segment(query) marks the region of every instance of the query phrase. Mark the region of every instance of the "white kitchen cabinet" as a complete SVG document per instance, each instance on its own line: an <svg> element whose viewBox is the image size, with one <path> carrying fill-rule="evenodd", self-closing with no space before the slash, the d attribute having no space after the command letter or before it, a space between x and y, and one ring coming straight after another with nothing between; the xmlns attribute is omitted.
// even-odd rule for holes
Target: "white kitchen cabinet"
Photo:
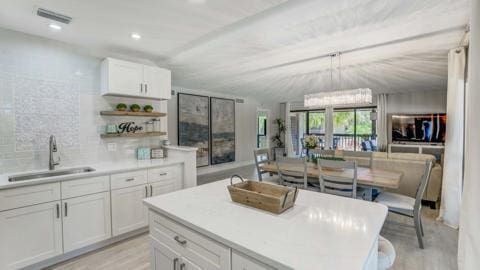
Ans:
<svg viewBox="0 0 480 270"><path fill-rule="evenodd" d="M0 212L0 269L16 269L62 254L62 224L60 212L60 201L56 201Z"/></svg>
<svg viewBox="0 0 480 270"><path fill-rule="evenodd" d="M158 99L171 99L171 71L162 68L150 66L144 66L144 93L146 97Z"/></svg>
<svg viewBox="0 0 480 270"><path fill-rule="evenodd" d="M154 239L151 239L151 269L173 269L177 270L179 265L181 256L176 252L171 249L165 245Z"/></svg>
<svg viewBox="0 0 480 270"><path fill-rule="evenodd" d="M143 199L147 197L149 193L148 185L141 185L137 186L114 190L111 191L112 215L112 234L115 236L137 229L148 226L148 221L147 210L143 203Z"/></svg>
<svg viewBox="0 0 480 270"><path fill-rule="evenodd" d="M275 269L258 261L234 250L232 250L232 270L273 270Z"/></svg>
<svg viewBox="0 0 480 270"><path fill-rule="evenodd" d="M159 67L149 66L111 58L107 58L102 62L101 75L102 79L101 82L102 94L104 95L127 96L154 99L171 99L171 71Z"/></svg>
<svg viewBox="0 0 480 270"><path fill-rule="evenodd" d="M189 262L190 268L188 269L198 269L219 270L230 269L231 264L230 257L230 249L223 245L192 230L163 216L150 211L150 235L152 239L167 247L180 255ZM156 268L154 269L161 270L165 268Z"/></svg>
<svg viewBox="0 0 480 270"><path fill-rule="evenodd" d="M110 192L105 192L64 200L62 201L63 211L63 232L64 252L68 252L100 241L105 240L111 237L110 199Z"/></svg>
<svg viewBox="0 0 480 270"><path fill-rule="evenodd" d="M192 262L187 259L188 258L182 257L180 263L180 269L183 270L202 270L202 268L201 268Z"/></svg>
<svg viewBox="0 0 480 270"><path fill-rule="evenodd" d="M116 59L108 58L102 63L102 86L103 94L135 96L136 95L140 96L143 95L143 66L144 65Z"/></svg>

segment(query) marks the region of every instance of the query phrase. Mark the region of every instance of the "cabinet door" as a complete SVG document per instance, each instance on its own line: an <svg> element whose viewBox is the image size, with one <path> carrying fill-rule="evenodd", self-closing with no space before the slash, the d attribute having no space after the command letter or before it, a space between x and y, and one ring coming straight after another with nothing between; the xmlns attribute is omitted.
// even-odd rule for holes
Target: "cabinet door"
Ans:
<svg viewBox="0 0 480 270"><path fill-rule="evenodd" d="M172 192L181 189L181 184L179 180L180 179L168 179L160 182L156 182L150 185L151 187L151 196L155 196Z"/></svg>
<svg viewBox="0 0 480 270"><path fill-rule="evenodd" d="M147 226L148 224L147 208L143 204L143 199L147 197L149 191L147 185L140 185L142 186L137 186L120 189L111 191L112 207L112 232L114 236L116 236L127 232Z"/></svg>
<svg viewBox="0 0 480 270"><path fill-rule="evenodd" d="M108 89L106 89L106 93L117 94L132 96L144 96L143 81L143 65L135 63L113 59L107 59L108 67L108 83L105 85L108 85Z"/></svg>
<svg viewBox="0 0 480 270"><path fill-rule="evenodd" d="M152 98L161 99L171 99L171 71L161 68L150 66L144 66L144 76L145 92L145 96Z"/></svg>
<svg viewBox="0 0 480 270"><path fill-rule="evenodd" d="M202 270L199 266L190 261L184 257L183 256L180 265L180 270Z"/></svg>
<svg viewBox="0 0 480 270"><path fill-rule="evenodd" d="M154 238L151 238L150 242L151 262L151 269L156 270L170 270L168 269L178 270L180 262L180 255L165 245Z"/></svg>
<svg viewBox="0 0 480 270"><path fill-rule="evenodd" d="M64 200L62 201L64 246L64 251L67 252L107 239L111 237L110 201L110 196L109 192L100 193Z"/></svg>
<svg viewBox="0 0 480 270"><path fill-rule="evenodd" d="M262 263L238 252L236 251L232 251L232 270L273 270L275 269Z"/></svg>
<svg viewBox="0 0 480 270"><path fill-rule="evenodd" d="M16 269L62 254L62 225L60 211L60 201L56 201L2 212L0 214L0 269Z"/></svg>

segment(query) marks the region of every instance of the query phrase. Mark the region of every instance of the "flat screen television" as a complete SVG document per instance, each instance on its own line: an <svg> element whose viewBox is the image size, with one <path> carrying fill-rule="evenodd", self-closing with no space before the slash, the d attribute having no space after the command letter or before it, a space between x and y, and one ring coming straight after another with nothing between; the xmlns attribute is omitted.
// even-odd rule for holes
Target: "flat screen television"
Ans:
<svg viewBox="0 0 480 270"><path fill-rule="evenodd" d="M392 115L391 121L392 125L392 141L399 143L420 143L439 144L445 142L446 120L446 114L440 113L436 113L432 114L419 114L397 115Z"/></svg>

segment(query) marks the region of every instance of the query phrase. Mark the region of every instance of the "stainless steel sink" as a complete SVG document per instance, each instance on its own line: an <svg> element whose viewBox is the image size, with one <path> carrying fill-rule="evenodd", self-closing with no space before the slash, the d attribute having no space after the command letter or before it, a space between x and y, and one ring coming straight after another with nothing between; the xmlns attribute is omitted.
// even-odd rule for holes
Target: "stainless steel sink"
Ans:
<svg viewBox="0 0 480 270"><path fill-rule="evenodd" d="M80 167L78 168L74 168L62 170L56 170L39 172L35 173L23 174L15 175L11 176L8 178L9 182L23 181L41 178L45 178L66 175L77 174L96 171L94 169L90 167Z"/></svg>

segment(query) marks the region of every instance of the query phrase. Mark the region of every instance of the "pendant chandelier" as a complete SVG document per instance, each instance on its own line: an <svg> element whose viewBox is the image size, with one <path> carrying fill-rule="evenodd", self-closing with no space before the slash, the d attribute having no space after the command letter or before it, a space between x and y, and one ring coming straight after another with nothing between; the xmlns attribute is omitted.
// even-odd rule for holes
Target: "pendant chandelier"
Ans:
<svg viewBox="0 0 480 270"><path fill-rule="evenodd" d="M317 107L340 106L362 104L368 104L372 103L372 92L370 88L360 88L356 89L352 89L334 91L323 91L318 93L306 95L304 97L304 106L309 107ZM338 54L334 54L330 55L331 59L330 71L331 73L331 89L333 90L333 58L337 56L339 57L339 89L341 86L341 53L339 52Z"/></svg>

